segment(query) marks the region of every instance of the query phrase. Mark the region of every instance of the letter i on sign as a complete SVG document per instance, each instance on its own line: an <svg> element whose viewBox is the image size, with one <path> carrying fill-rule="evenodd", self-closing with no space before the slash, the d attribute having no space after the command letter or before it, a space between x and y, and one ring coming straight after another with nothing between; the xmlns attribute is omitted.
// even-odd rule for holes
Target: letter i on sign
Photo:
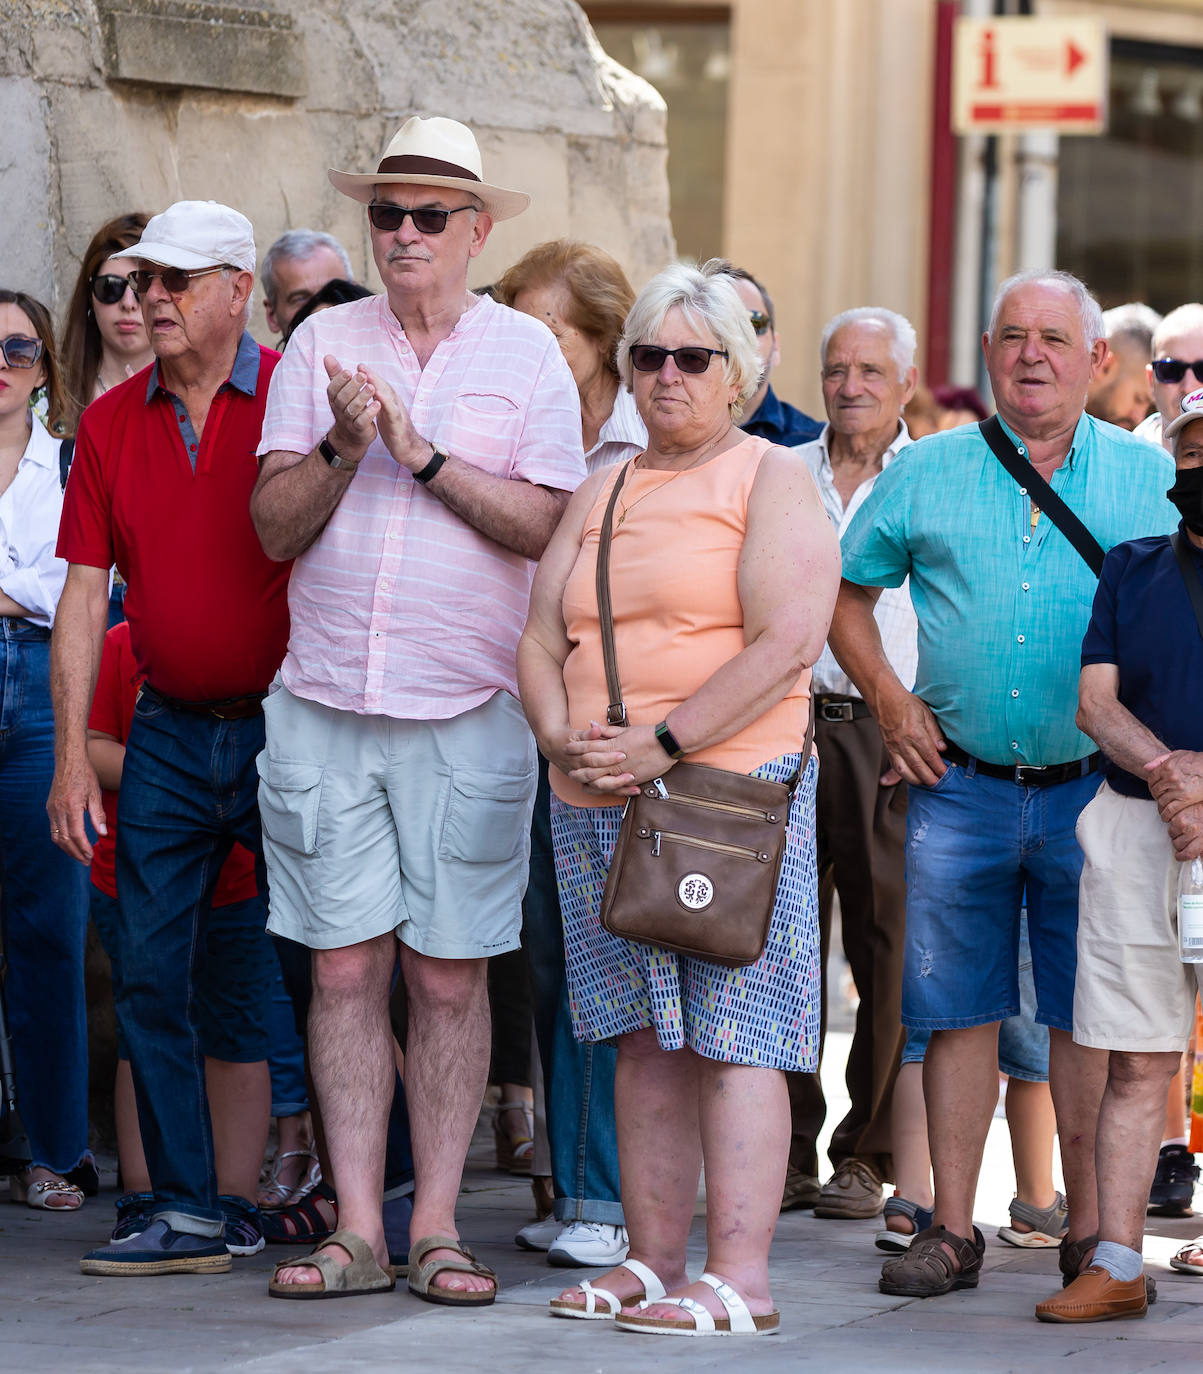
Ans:
<svg viewBox="0 0 1203 1374"><path fill-rule="evenodd" d="M991 89L997 87L995 72L996 55L995 46L995 31L991 29L984 29L982 36L980 55L981 59L981 77L979 83L979 89Z"/></svg>

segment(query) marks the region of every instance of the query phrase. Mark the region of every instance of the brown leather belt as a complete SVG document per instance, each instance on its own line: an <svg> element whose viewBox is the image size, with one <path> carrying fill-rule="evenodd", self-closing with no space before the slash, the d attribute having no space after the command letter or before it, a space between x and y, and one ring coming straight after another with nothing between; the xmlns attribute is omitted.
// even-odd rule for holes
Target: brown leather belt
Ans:
<svg viewBox="0 0 1203 1374"><path fill-rule="evenodd" d="M1101 755L1097 752L1081 759L1056 765L1038 766L1025 765L1009 766L992 764L970 755L951 740L947 740L943 756L947 761L966 768L972 761L976 773L1026 786L1040 787L1053 785L1093 773L1101 767Z"/></svg>
<svg viewBox="0 0 1203 1374"><path fill-rule="evenodd" d="M256 693L240 697L200 702L189 702L171 696L154 687L149 683L144 683L143 689L169 706L197 715L205 715L224 720L239 720L262 714L262 704L267 692Z"/></svg>

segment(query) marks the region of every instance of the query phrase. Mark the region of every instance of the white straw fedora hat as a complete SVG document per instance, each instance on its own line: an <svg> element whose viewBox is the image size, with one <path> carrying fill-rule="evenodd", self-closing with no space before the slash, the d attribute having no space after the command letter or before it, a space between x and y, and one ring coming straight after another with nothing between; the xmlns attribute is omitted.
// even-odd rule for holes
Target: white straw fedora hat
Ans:
<svg viewBox="0 0 1203 1374"><path fill-rule="evenodd" d="M460 122L441 117L422 118L415 115L406 120L390 142L376 170L372 172L356 173L328 169L329 181L342 193L365 204L371 203L374 185L383 184L414 184L449 187L464 190L478 197L495 221L519 215L530 205L528 194L486 184L483 179L480 151L472 131Z"/></svg>

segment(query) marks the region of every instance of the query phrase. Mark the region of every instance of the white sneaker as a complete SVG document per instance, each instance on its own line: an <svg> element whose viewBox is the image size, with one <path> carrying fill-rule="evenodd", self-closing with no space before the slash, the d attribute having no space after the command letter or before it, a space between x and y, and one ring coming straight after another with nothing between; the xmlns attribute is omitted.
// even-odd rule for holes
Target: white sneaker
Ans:
<svg viewBox="0 0 1203 1374"><path fill-rule="evenodd" d="M565 1228L565 1224L554 1217L550 1217L531 1223L521 1229L514 1237L514 1243L520 1248L530 1251L547 1251L551 1245Z"/></svg>
<svg viewBox="0 0 1203 1374"><path fill-rule="evenodd" d="M561 1267L591 1267L608 1268L620 1263L626 1258L629 1246L627 1231L624 1227L584 1221L574 1221L564 1227L548 1248L548 1264Z"/></svg>

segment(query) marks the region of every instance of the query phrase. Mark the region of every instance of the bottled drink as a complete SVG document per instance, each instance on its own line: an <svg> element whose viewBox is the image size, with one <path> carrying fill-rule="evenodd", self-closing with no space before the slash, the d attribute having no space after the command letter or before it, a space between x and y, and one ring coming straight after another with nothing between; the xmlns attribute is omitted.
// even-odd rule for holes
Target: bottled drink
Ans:
<svg viewBox="0 0 1203 1374"><path fill-rule="evenodd" d="M1203 858L1197 858L1179 864L1177 897L1180 958L1185 963L1203 963Z"/></svg>

